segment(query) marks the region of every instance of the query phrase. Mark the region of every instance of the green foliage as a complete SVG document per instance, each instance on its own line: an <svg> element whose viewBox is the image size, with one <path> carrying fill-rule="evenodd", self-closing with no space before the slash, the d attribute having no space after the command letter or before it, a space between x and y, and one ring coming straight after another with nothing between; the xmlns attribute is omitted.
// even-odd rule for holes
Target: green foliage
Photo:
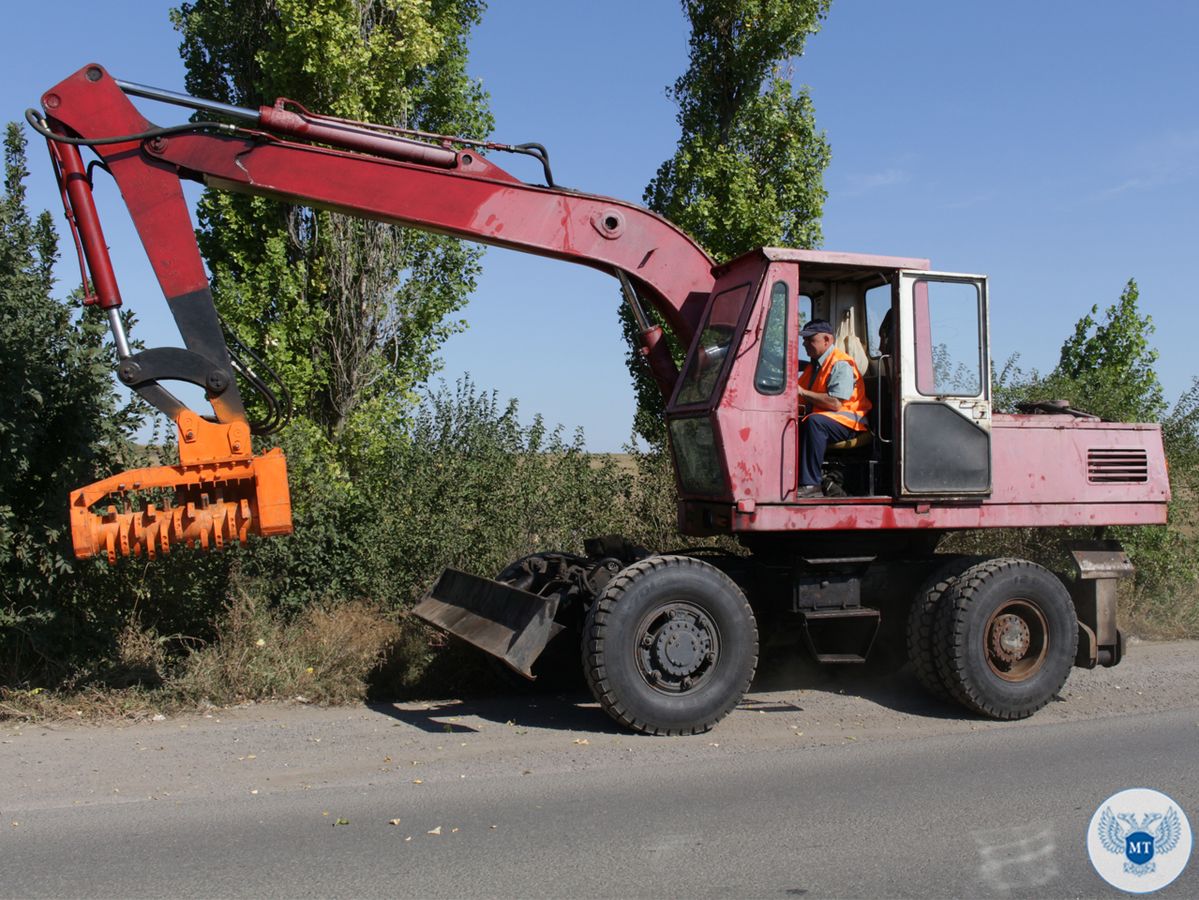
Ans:
<svg viewBox="0 0 1199 900"><path fill-rule="evenodd" d="M18 680L28 673L66 667L95 648L95 636L87 623L112 612L113 593L93 565L75 562L69 537L68 492L135 462L136 454L130 439L140 421L136 404L119 404L112 383L113 353L104 345L108 322L98 310L88 309L77 319L71 307L52 298L52 266L57 255L57 237L48 212L33 219L25 207L26 143L22 128L12 123L6 129L4 194L0 199L0 355L5 361L0 389L0 631L0 679Z"/></svg>
<svg viewBox="0 0 1199 900"><path fill-rule="evenodd" d="M629 480L610 462L584 452L581 433L568 440L536 419L528 428L518 423L516 403L500 404L494 394L481 394L467 381L452 391L444 387L430 393L409 423L394 419L384 426L346 430L342 437L357 436L356 446L342 445L336 462L316 429L291 428L283 443L293 480L307 488L293 491L296 532L292 537L256 542L239 555L239 576L257 581L272 601L295 609L325 597L365 597L394 609L411 605L447 565L493 575L517 558L548 547L581 553L584 537L619 529ZM378 440L381 428L389 429L388 440Z"/></svg>
<svg viewBox="0 0 1199 900"><path fill-rule="evenodd" d="M1130 279L1117 302L1106 308L1102 321L1097 321L1098 305L1077 322L1073 334L1062 344L1058 366L1047 375L1022 371L1018 365L1018 356L1012 356L999 371L993 373L994 406L999 411L1014 412L1017 403L1028 400L1067 399L1074 408L1090 412L1108 421L1139 422L1159 422L1166 411L1162 388L1153 367L1159 355L1149 342L1154 330L1150 316L1141 314L1138 304L1139 294L1135 280Z"/></svg>
<svg viewBox="0 0 1199 900"><path fill-rule="evenodd" d="M816 246L821 242L820 220L824 198L823 173L831 155L824 134L816 129L812 104L806 88L795 91L790 72L791 61L802 55L807 37L817 31L828 10L830 0L685 0L683 5L692 27L689 68L675 83L671 92L679 107L680 141L674 157L664 162L646 190L646 204L687 230L718 259L728 259L757 246L781 244L804 247Z"/></svg>
<svg viewBox="0 0 1199 900"><path fill-rule="evenodd" d="M1078 406L1113 421L1157 421L1167 409L1154 366L1159 354L1149 345L1154 329L1150 316L1140 314L1138 306L1139 291L1135 279L1130 279L1117 302L1106 309L1103 322L1096 322L1097 305L1077 323L1074 334L1062 345L1059 363L1050 382L1075 389L1070 399Z"/></svg>
<svg viewBox="0 0 1199 900"><path fill-rule="evenodd" d="M686 230L718 260L726 260L759 246L817 247L822 239L820 223L826 193L822 177L831 155L825 134L816 127L812 102L806 88L795 89L791 66L827 14L831 0L683 0L691 28L689 67L669 91L679 106L680 139L675 154L661 165L645 192L645 204ZM630 348L628 363L639 402L634 429L654 447L664 444L661 395L636 352L639 342L635 321L624 306L621 320ZM677 360L686 348L673 347Z"/></svg>
<svg viewBox="0 0 1199 900"><path fill-rule="evenodd" d="M264 348L266 359L288 384L300 413L332 436L340 431L358 407L380 396L412 400L412 391L432 374L439 344L462 325L447 318L462 306L475 284L481 251L450 238L209 190L199 204L200 245L211 271L218 308L244 341ZM173 10L191 93L252 108L285 96L321 113L439 132L485 137L492 124L481 87L466 76L466 37L483 12L481 0L196 0Z"/></svg>
<svg viewBox="0 0 1199 900"><path fill-rule="evenodd" d="M1137 582L1141 589L1132 596L1130 614L1147 631L1172 636L1199 636L1199 378L1196 378L1161 423L1169 470L1172 495L1167 526L1142 529L1120 529L1119 535L1128 547L1138 567Z"/></svg>

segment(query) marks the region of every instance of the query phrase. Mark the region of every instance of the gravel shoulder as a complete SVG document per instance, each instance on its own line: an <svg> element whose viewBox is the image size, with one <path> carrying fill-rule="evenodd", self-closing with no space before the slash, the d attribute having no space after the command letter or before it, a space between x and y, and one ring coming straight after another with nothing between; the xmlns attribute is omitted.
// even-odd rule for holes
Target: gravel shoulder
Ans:
<svg viewBox="0 0 1199 900"><path fill-rule="evenodd" d="M23 812L77 806L257 797L328 787L367 787L397 783L421 784L533 774L567 773L669 762L733 760L744 755L863 742L886 742L999 729L1032 729L1059 722L1131 717L1150 712L1193 709L1199 725L1199 641L1132 643L1126 660L1114 669L1074 670L1061 696L1031 719L1014 723L989 722L928 698L907 670L884 675L847 667L773 666L762 673L744 702L711 733L685 738L650 738L622 732L586 694L519 696L320 708L295 703L261 704L134 723L95 725L71 723L6 725L0 733L0 822L17 822Z"/></svg>

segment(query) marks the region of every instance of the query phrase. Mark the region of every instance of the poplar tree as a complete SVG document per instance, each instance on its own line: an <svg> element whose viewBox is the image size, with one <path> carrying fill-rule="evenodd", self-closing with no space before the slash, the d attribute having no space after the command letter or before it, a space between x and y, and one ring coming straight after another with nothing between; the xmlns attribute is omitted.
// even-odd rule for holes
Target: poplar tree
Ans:
<svg viewBox="0 0 1199 900"><path fill-rule="evenodd" d="M450 317L464 305L476 282L482 250L449 238L267 200L207 190L199 204L199 242L211 272L218 309L246 344L260 348L291 390L298 413L335 439L359 410L369 410L360 423L369 432L383 408L403 409L413 390L434 372L436 350L462 324ZM316 112L433 132L484 138L493 126L483 90L466 75L468 33L482 16L483 0L193 0L172 11L187 69L186 84L190 93L253 109L285 96Z"/></svg>
<svg viewBox="0 0 1199 900"><path fill-rule="evenodd" d="M680 138L674 155L662 164L644 192L645 204L683 228L720 262L758 246L781 245L809 248L822 242L820 222L826 193L822 179L831 155L825 135L817 127L808 88L795 86L793 70L809 36L817 32L828 12L830 0L683 0L682 5L691 27L689 66L668 91L679 107ZM663 399L635 351L637 330L628 311L622 309L622 320L631 348L628 359L639 401L635 430L652 444L661 444Z"/></svg>

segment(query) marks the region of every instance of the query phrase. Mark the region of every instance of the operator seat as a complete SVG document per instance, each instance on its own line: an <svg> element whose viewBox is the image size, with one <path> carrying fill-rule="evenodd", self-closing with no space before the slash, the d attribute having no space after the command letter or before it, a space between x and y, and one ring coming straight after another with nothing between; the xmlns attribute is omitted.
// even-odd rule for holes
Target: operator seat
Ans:
<svg viewBox="0 0 1199 900"><path fill-rule="evenodd" d="M826 451L839 458L831 461L842 464L853 463L861 464L866 469L863 487L868 495L874 494L876 457L873 451L875 425L874 420L874 409L867 416L867 430L856 433L848 439L827 445ZM835 339L837 348L852 358L861 378L865 381L870 361L868 351L853 329L853 314L851 309L846 309L840 318Z"/></svg>
<svg viewBox="0 0 1199 900"><path fill-rule="evenodd" d="M853 309L846 309L841 315L837 330L836 347L852 358L860 376L865 380L870 361L867 349L853 330ZM873 426L848 439L828 445L827 449L837 451L849 450L871 445Z"/></svg>

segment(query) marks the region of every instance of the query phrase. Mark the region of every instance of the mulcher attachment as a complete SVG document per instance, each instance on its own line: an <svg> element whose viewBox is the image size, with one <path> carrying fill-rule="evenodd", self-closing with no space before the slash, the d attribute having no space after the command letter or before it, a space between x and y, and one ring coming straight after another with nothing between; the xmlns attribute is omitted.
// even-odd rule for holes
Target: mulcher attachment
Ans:
<svg viewBox="0 0 1199 900"><path fill-rule="evenodd" d="M113 564L119 556L146 556L151 559L170 553L171 545L180 543L217 550L234 542L245 542L249 534L269 536L290 534L292 526L285 457L278 448L258 457L252 456L249 425L243 421L226 424L211 423L186 409L177 416L180 465L133 469L71 492L71 534L77 559L102 554ZM128 509L129 493L165 492L162 508L148 502L141 509ZM113 504L100 514L93 513L92 507L109 497L121 499L127 506L122 512Z"/></svg>

